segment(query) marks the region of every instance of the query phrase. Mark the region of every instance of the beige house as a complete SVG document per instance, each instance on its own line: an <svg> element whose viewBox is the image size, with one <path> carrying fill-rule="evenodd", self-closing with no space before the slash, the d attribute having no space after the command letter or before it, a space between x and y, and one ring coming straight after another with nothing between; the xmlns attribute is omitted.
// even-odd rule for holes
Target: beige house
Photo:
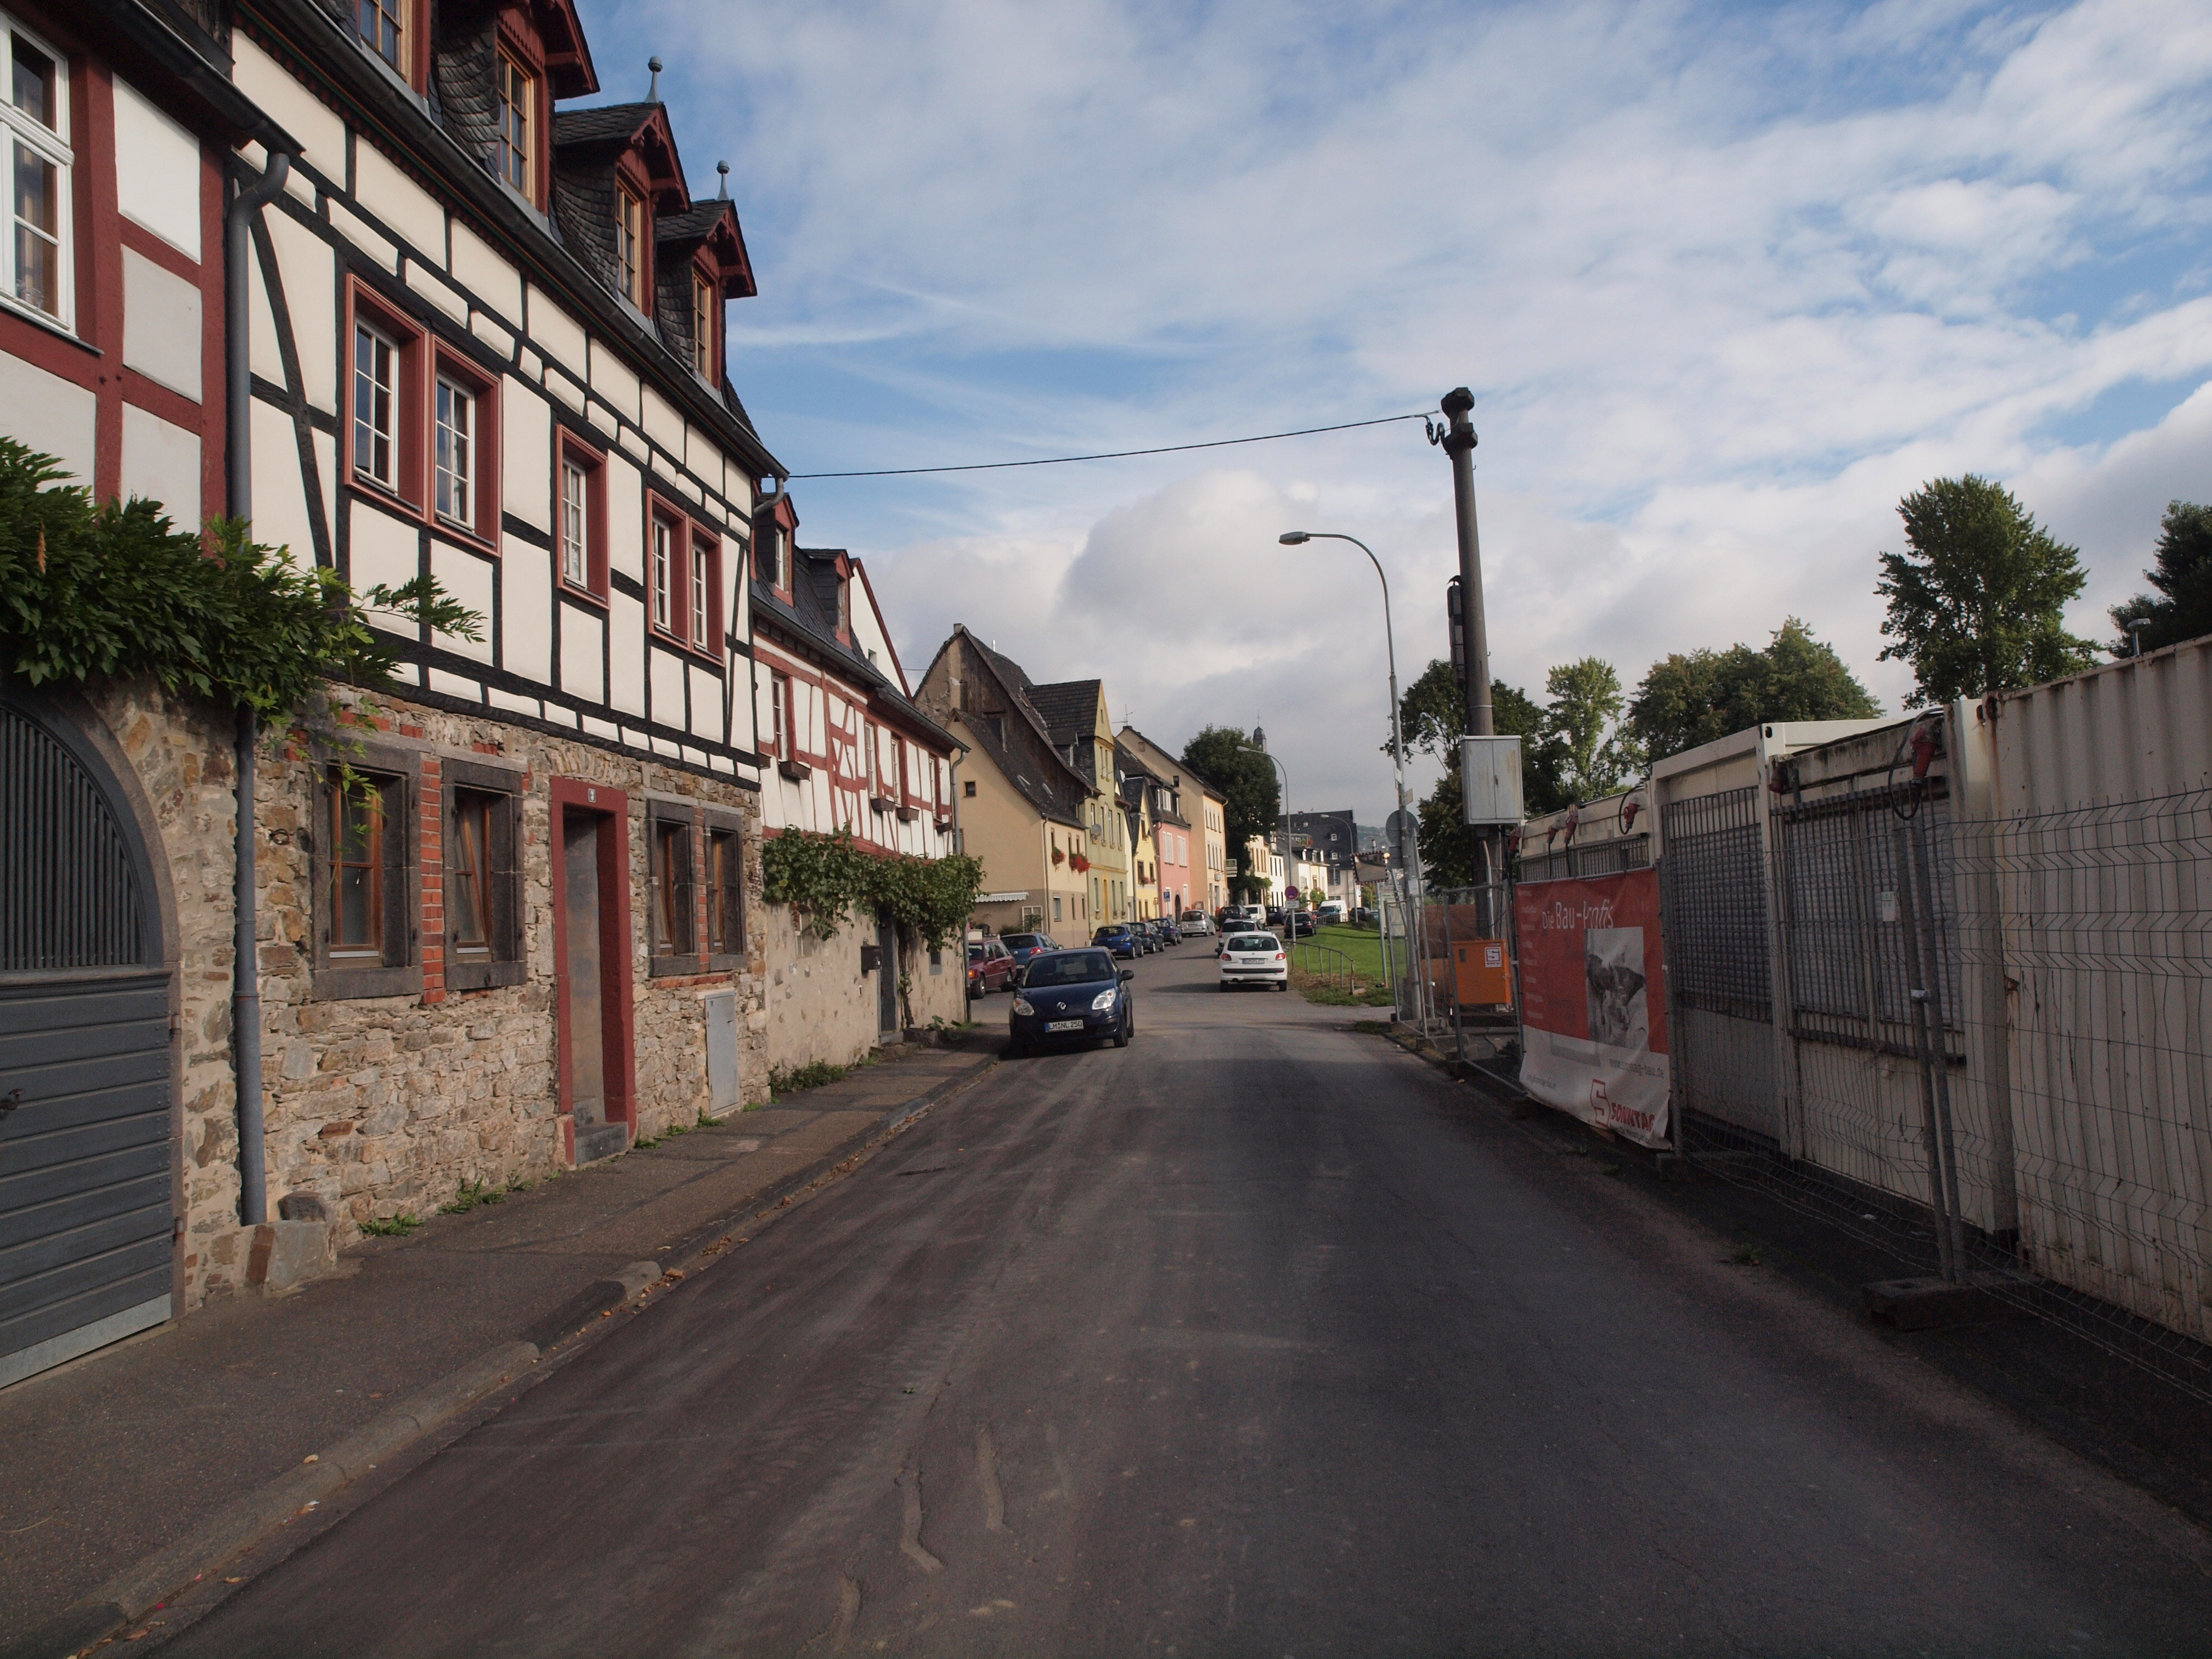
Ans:
<svg viewBox="0 0 2212 1659"><path fill-rule="evenodd" d="M1030 696L1035 687L1018 665L982 644L962 624L955 628L923 676L915 699L923 712L969 747L963 763L956 800L964 851L984 864L984 895L974 918L996 933L1042 930L1067 945L1087 940L1098 916L1091 898L1091 829L1104 811L1086 779L1063 756Z"/></svg>
<svg viewBox="0 0 2212 1659"><path fill-rule="evenodd" d="M1090 679L1026 686L1025 701L1041 718L1055 751L1084 779L1092 794L1086 817L1086 848L1091 915L1100 921L1137 920L1134 901L1135 853L1128 813L1120 799L1115 742L1102 680Z"/></svg>
<svg viewBox="0 0 2212 1659"><path fill-rule="evenodd" d="M1184 766L1178 758L1132 726L1124 725L1116 737L1122 751L1166 786L1171 795L1169 828L1182 837L1181 851L1188 870L1188 902L1213 913L1228 902L1224 795ZM1176 872L1178 860L1164 854L1162 863L1169 872ZM1178 887L1185 884L1178 873L1174 878Z"/></svg>

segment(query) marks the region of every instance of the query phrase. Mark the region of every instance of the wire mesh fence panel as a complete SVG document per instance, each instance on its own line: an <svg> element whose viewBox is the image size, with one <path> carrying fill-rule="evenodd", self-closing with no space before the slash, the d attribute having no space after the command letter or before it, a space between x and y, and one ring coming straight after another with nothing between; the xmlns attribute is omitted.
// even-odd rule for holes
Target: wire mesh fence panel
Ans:
<svg viewBox="0 0 2212 1659"><path fill-rule="evenodd" d="M2007 1020L2021 1261L2041 1275L2200 1340L2212 1340L2212 790L2000 822L1987 836L2001 905L2001 967L2008 977Z"/></svg>
<svg viewBox="0 0 2212 1659"><path fill-rule="evenodd" d="M1772 1146L1778 1143L1766 862L1762 847L1755 786L1663 804L1661 883L1673 1073L1678 1109Z"/></svg>
<svg viewBox="0 0 2212 1659"><path fill-rule="evenodd" d="M1685 1113L1686 1149L1720 1173L1746 1180L1883 1249L1912 1272L1935 1271L1946 1259L1936 1216L1952 1200L1936 1176L1951 1168L1963 1244L1955 1266L1988 1291L2062 1325L2203 1398L2212 1399L2212 791L2005 819L1958 820L1941 791L1871 790L1775 808L1771 887L1779 926L1781 970L1773 1000L1785 1037L1780 1133L1770 1146L1698 1110ZM1679 943L1709 950L1691 931Z"/></svg>

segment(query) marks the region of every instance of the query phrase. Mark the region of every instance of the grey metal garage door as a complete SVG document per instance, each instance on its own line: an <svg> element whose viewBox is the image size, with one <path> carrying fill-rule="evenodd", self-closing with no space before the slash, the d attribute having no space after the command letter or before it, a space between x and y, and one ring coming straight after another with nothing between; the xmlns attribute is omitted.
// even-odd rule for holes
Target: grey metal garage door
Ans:
<svg viewBox="0 0 2212 1659"><path fill-rule="evenodd" d="M0 1387L170 1316L173 1214L169 977L161 957L143 849L112 798L97 756L59 720L0 690L0 1103L10 1108L0 1119Z"/></svg>

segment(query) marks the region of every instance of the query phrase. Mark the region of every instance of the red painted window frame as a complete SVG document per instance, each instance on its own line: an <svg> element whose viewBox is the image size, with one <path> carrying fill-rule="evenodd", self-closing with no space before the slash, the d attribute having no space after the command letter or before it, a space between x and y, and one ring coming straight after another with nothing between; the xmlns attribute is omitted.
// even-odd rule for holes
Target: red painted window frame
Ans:
<svg viewBox="0 0 2212 1659"><path fill-rule="evenodd" d="M432 486L426 489L422 508L427 522L439 532L495 555L500 549L501 495L499 380L476 365L467 356L431 336L426 388L428 406L425 430L428 443L424 457L425 476ZM475 397L477 407L475 500L476 521L467 527L439 514L434 505L435 385L441 377L460 383Z"/></svg>
<svg viewBox="0 0 2212 1659"><path fill-rule="evenodd" d="M434 517L428 513L428 337L424 327L356 277L348 278L343 336L344 383L342 392L341 466L346 484L370 498L403 506L413 518ZM398 479L393 486L356 470L354 462L355 350L359 325L364 321L389 337L398 350L398 386L394 395L399 416L394 441L398 452Z"/></svg>

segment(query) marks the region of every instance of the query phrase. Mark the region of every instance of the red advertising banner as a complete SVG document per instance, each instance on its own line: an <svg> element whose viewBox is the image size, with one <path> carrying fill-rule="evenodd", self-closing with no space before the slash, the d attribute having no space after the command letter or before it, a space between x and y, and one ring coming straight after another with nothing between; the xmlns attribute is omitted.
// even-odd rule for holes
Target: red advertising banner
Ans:
<svg viewBox="0 0 2212 1659"><path fill-rule="evenodd" d="M1534 1097L1649 1146L1668 1144L1669 1071L1657 872L1647 868L1601 877L1565 878L1519 885L1516 890L1522 997L1522 1085Z"/></svg>

